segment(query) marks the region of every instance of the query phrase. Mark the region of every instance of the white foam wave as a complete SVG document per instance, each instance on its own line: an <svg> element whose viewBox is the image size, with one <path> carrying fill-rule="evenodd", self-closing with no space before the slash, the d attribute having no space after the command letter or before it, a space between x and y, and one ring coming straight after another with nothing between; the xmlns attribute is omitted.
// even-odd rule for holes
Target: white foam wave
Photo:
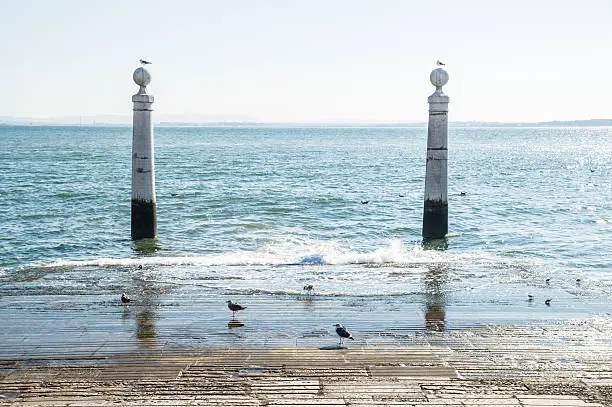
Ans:
<svg viewBox="0 0 612 407"><path fill-rule="evenodd" d="M359 251L332 241L307 241L288 238L285 242L268 245L259 250L253 251L240 250L224 253L199 255L142 257L136 258L101 258L77 261L63 259L57 260L47 265L49 267L84 267L88 266L107 267L166 266L272 266L310 264L345 265L353 264L392 265L413 265L435 263L459 263L475 261L482 263L496 262L500 260L483 253L454 253L449 251L425 250L418 244L406 247L399 239L390 240L385 246L377 248L371 251Z"/></svg>

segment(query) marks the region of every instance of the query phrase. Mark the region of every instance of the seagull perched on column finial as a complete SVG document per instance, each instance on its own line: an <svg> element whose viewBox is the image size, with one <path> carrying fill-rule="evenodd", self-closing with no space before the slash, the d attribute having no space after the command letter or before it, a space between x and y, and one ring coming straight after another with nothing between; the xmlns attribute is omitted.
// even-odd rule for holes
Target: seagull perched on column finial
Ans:
<svg viewBox="0 0 612 407"><path fill-rule="evenodd" d="M142 65L145 65L152 64L152 62L142 59L139 60Z"/></svg>
<svg viewBox="0 0 612 407"><path fill-rule="evenodd" d="M447 65L439 60L437 60L436 65L441 66Z"/></svg>

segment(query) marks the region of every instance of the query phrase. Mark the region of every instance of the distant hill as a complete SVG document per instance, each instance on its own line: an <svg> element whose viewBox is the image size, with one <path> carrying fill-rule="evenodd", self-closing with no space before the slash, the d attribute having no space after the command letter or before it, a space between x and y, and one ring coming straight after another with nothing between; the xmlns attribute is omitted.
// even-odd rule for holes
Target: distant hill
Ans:
<svg viewBox="0 0 612 407"><path fill-rule="evenodd" d="M509 123L501 122L451 122L449 126L460 127L584 127L607 126L612 126L612 119L590 119L588 120L555 121L535 122L507 122Z"/></svg>
<svg viewBox="0 0 612 407"><path fill-rule="evenodd" d="M427 127L427 122L369 123L365 122L304 122L300 123L290 122L260 122L248 116L242 115L171 115L161 114L154 116L155 126L166 127L195 127L199 126L216 127ZM8 126L12 125L25 126L31 125L38 126L95 126L99 127L122 126L131 126L132 115L98 115L96 116L75 116L39 118L0 116L0 125ZM450 127L581 127L612 126L612 119L590 119L588 120L554 121L536 122L491 122L469 121L457 121L448 123Z"/></svg>
<svg viewBox="0 0 612 407"><path fill-rule="evenodd" d="M24 125L77 126L128 126L132 126L132 115L118 115L69 116L51 117L22 117L0 116L0 124L9 125ZM209 115L187 114L162 114L155 112L153 118L155 124L182 126L193 125L201 125L211 123L220 123L233 122L237 123L246 122L256 122L256 119L246 115Z"/></svg>

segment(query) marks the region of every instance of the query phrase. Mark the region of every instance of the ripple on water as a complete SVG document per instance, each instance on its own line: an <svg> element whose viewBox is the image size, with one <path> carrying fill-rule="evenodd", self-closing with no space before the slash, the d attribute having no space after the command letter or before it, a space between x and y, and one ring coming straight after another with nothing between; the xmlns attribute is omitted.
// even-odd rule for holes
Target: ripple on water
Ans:
<svg viewBox="0 0 612 407"><path fill-rule="evenodd" d="M3 128L0 156L0 259L0 296L68 295L74 294L79 302L91 295L113 295L122 290L157 294L160 304L177 296L206 317L217 317L204 307L213 306L230 293L257 301L262 298L279 301L307 321L306 309L337 318L345 316L387 333L384 319L417 327L420 317L445 309L446 326L553 317L600 312L611 293L607 255L612 251L612 236L606 231L612 216L612 190L606 188L612 163L612 132L608 129L450 129L453 158L449 163L449 237L439 251L421 247L423 168L423 129L403 128L236 129L232 128L156 129L156 143L159 238L154 249L145 253L132 246L129 236L130 163L123 154L130 149L131 133L128 129ZM540 298L555 296L552 307L525 303L528 292ZM369 316L380 311L377 304L381 296L389 299L380 322ZM303 285L314 284L312 301L303 300ZM179 301L176 312L192 315ZM351 300L365 305L350 308ZM542 281L552 276L550 286ZM580 276L581 287L573 283Z"/></svg>

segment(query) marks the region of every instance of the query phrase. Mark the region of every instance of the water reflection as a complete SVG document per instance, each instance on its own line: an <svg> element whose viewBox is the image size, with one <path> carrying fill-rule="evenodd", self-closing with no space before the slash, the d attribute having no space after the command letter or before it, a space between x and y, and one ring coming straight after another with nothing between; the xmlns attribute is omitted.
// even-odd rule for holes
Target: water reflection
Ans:
<svg viewBox="0 0 612 407"><path fill-rule="evenodd" d="M141 255L149 255L153 254L161 249L156 238L151 238L147 239L141 239L132 241L132 247L134 251Z"/></svg>
<svg viewBox="0 0 612 407"><path fill-rule="evenodd" d="M298 297L299 301L301 301L301 302L305 309L309 309L313 307L314 304L313 299L310 295L309 297Z"/></svg>
<svg viewBox="0 0 612 407"><path fill-rule="evenodd" d="M144 306L143 308L138 311L136 316L137 328L136 335L138 340L141 347L150 347L154 345L156 336L156 315L154 311L149 307Z"/></svg>
<svg viewBox="0 0 612 407"><path fill-rule="evenodd" d="M138 346L142 348L150 348L155 346L157 342L156 339L158 334L156 324L158 317L156 310L158 306L157 302L159 290L155 287L155 283L150 281L149 276L144 274L150 272L140 268L134 271L132 277L134 294L133 301L130 305L135 312L136 330L136 337L138 342ZM134 243L141 243L148 240L148 244L152 244L155 239L144 239Z"/></svg>
<svg viewBox="0 0 612 407"><path fill-rule="evenodd" d="M124 322L131 320L135 314L136 328L136 337L138 342L138 346L142 348L150 348L156 346L157 330L156 322L158 318L151 296L144 295L134 298L134 302L130 304L124 304L121 316Z"/></svg>
<svg viewBox="0 0 612 407"><path fill-rule="evenodd" d="M233 319L229 321L227 325L228 325L229 328L233 328L245 326L243 325L245 324L240 321Z"/></svg>
<svg viewBox="0 0 612 407"><path fill-rule="evenodd" d="M448 249L448 241L446 238L440 239L430 239L424 238L422 242L423 249L426 250L443 250L441 251Z"/></svg>
<svg viewBox="0 0 612 407"><path fill-rule="evenodd" d="M129 306L124 304L122 314L122 320L124 323L130 319L130 310Z"/></svg>
<svg viewBox="0 0 612 407"><path fill-rule="evenodd" d="M445 308L444 285L448 271L448 267L444 265L436 264L429 265L424 277L424 281L426 296L425 325L426 331L444 331L445 327ZM443 251L448 249L448 240L445 238L441 239L424 239L422 245L424 250L436 250Z"/></svg>
<svg viewBox="0 0 612 407"><path fill-rule="evenodd" d="M447 275L448 267L441 265L430 265L425 275L424 281L426 292L425 328L429 331L444 331L445 327L445 298L443 289L445 280Z"/></svg>

